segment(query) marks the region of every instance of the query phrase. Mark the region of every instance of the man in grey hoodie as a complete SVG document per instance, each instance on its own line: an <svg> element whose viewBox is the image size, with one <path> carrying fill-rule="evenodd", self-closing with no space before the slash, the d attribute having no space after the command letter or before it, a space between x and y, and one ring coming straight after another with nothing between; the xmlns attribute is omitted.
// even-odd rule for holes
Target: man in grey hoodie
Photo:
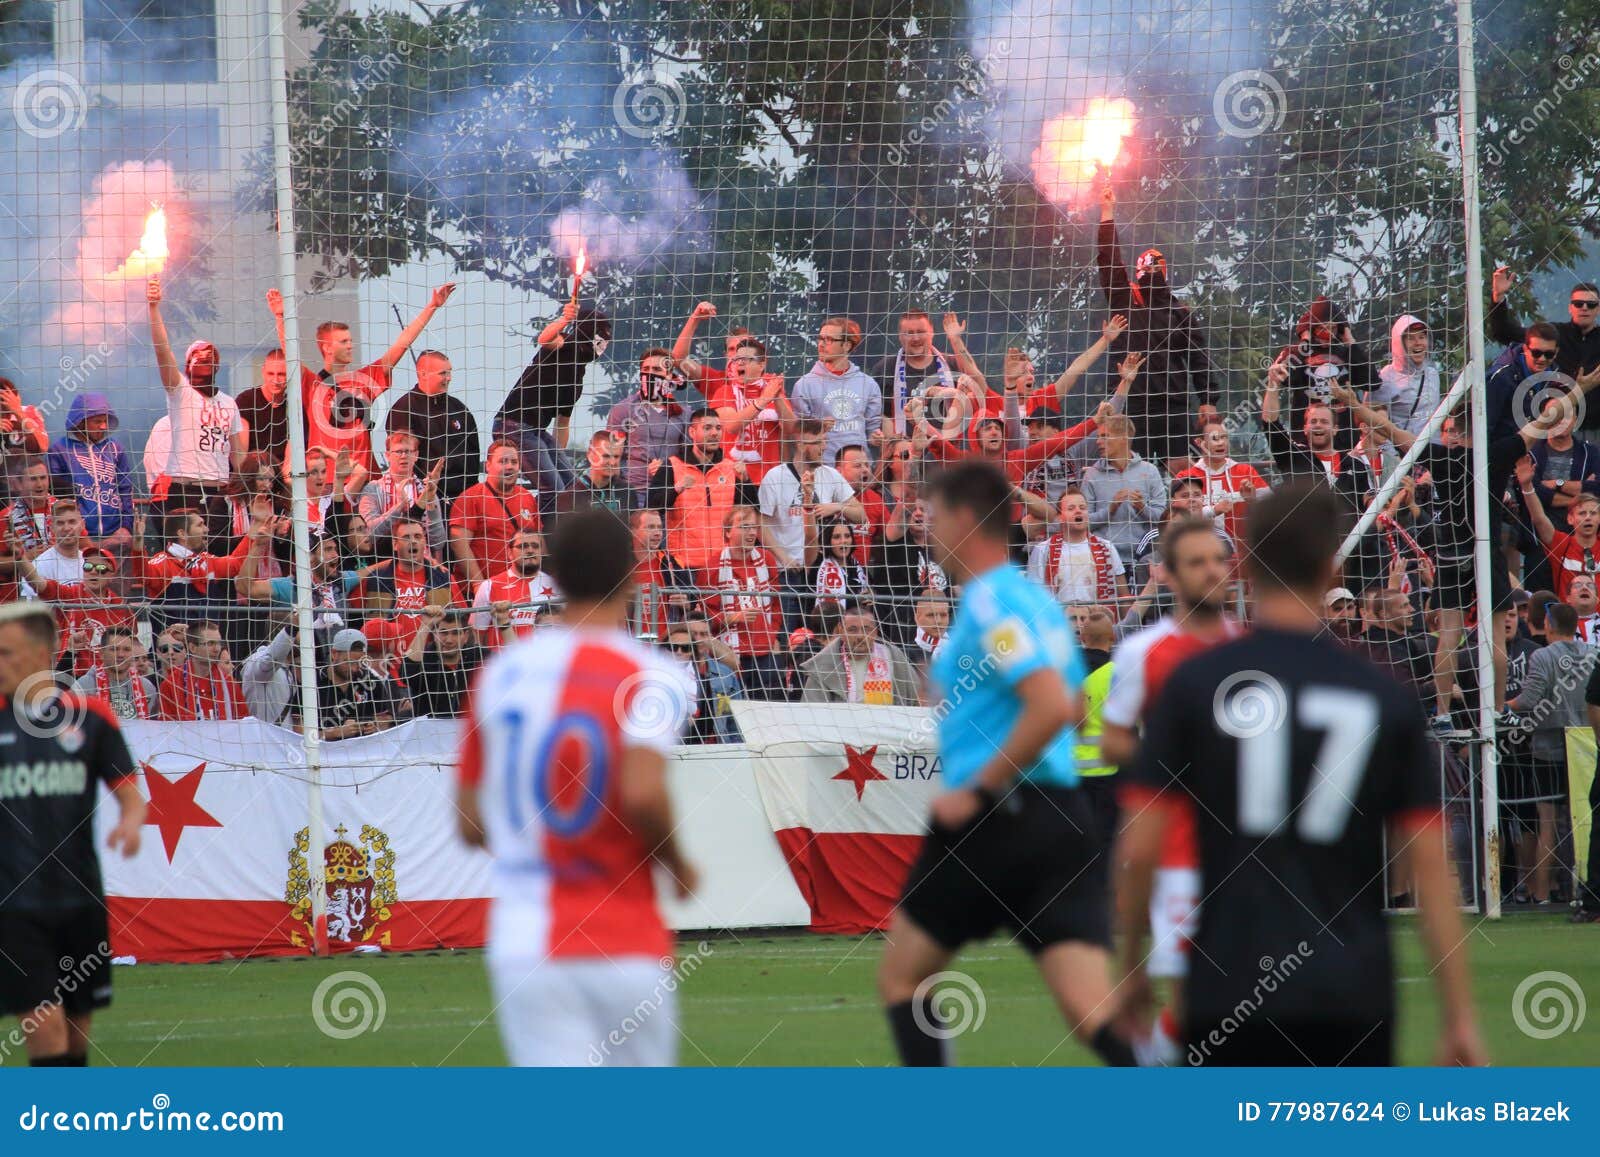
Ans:
<svg viewBox="0 0 1600 1157"><path fill-rule="evenodd" d="M834 461L839 450L848 445L877 446L883 434L883 396L879 384L851 361L851 354L861 343L862 333L859 325L849 318L834 317L826 319L819 330L817 360L810 371L797 380L790 400L797 415L824 421L826 434L824 461Z"/></svg>
<svg viewBox="0 0 1600 1157"><path fill-rule="evenodd" d="M1081 488L1088 501L1090 529L1115 546L1122 558L1134 560L1141 540L1160 523L1168 502L1168 492L1159 469L1131 449L1135 430L1133 421L1123 415L1113 415L1099 424L1098 434L1103 456L1084 471ZM1143 581L1143 575L1137 575L1129 585L1136 589Z"/></svg>
<svg viewBox="0 0 1600 1157"><path fill-rule="evenodd" d="M1380 385L1368 393L1368 403L1387 405L1391 422L1414 437L1419 436L1441 400L1441 371L1431 352L1431 334L1425 322L1413 315L1405 314L1398 318L1391 328L1390 345L1391 361L1379 371Z"/></svg>

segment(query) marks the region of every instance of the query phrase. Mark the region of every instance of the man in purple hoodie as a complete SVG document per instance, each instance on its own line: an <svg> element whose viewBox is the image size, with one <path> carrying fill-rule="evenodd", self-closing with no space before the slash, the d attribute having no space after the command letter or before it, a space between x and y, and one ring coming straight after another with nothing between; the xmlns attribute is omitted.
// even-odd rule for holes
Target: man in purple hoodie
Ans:
<svg viewBox="0 0 1600 1157"><path fill-rule="evenodd" d="M70 406L66 434L52 442L46 458L56 496L76 500L83 518L86 538L94 545L122 551L130 543L133 520L133 490L131 461L123 445L110 435L120 424L105 395L95 393L75 395Z"/></svg>

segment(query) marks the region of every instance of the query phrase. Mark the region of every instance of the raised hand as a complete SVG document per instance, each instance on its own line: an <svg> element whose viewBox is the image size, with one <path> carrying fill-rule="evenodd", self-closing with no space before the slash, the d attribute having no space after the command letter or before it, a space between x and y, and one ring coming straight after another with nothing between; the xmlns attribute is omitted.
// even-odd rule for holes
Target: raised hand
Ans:
<svg viewBox="0 0 1600 1157"><path fill-rule="evenodd" d="M159 305L162 300L162 288L159 275L153 275L147 280L146 298L149 305L154 306Z"/></svg>
<svg viewBox="0 0 1600 1157"><path fill-rule="evenodd" d="M1531 456L1525 456L1516 463L1514 474L1519 489L1525 489L1531 486L1534 474L1535 464Z"/></svg>
<svg viewBox="0 0 1600 1157"><path fill-rule="evenodd" d="M697 321L709 320L717 317L717 307L709 301L700 301L692 310L691 317Z"/></svg>
<svg viewBox="0 0 1600 1157"><path fill-rule="evenodd" d="M1516 280L1516 274L1511 268L1502 265L1495 268L1492 274L1491 283L1492 300L1499 301L1509 292Z"/></svg>
<svg viewBox="0 0 1600 1157"><path fill-rule="evenodd" d="M1119 374L1121 381L1125 384L1131 384L1136 378L1145 360L1145 355L1135 351L1125 355L1119 364Z"/></svg>
<svg viewBox="0 0 1600 1157"><path fill-rule="evenodd" d="M1273 389L1280 389L1286 384L1289 378L1289 367L1283 361L1275 361L1267 368L1267 385Z"/></svg>
<svg viewBox="0 0 1600 1157"><path fill-rule="evenodd" d="M274 317L281 320L284 313L284 300L281 290L277 288L272 288L266 291L266 301L269 308Z"/></svg>
<svg viewBox="0 0 1600 1157"><path fill-rule="evenodd" d="M435 309L443 306L456 289L456 284L452 282L446 282L434 290L430 303Z"/></svg>
<svg viewBox="0 0 1600 1157"><path fill-rule="evenodd" d="M1126 315L1119 314L1109 318L1102 326L1102 337L1109 342L1113 342L1122 336L1129 327L1129 320Z"/></svg>
<svg viewBox="0 0 1600 1157"><path fill-rule="evenodd" d="M954 340L962 336L965 332L966 326L955 312L946 312L943 316L943 331L949 339Z"/></svg>

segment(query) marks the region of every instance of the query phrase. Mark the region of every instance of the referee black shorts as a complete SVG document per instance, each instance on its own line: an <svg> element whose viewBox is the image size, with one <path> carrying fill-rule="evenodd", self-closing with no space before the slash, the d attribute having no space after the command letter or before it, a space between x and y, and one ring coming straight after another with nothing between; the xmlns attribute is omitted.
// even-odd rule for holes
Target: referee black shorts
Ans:
<svg viewBox="0 0 1600 1157"><path fill-rule="evenodd" d="M1060 942L1075 941L1110 947L1110 919L1105 850L1085 794L1076 788L1038 787L1018 785L1003 802L957 831L931 827L907 880L898 908L944 947L953 951L968 941L988 937L1001 927L1011 929L1026 949L1035 954Z"/></svg>
<svg viewBox="0 0 1600 1157"><path fill-rule="evenodd" d="M68 1014L78 1015L111 1005L112 985L106 913L100 906L80 906L56 912L27 912L0 910L0 1012L23 1017L45 1005L60 1004Z"/></svg>

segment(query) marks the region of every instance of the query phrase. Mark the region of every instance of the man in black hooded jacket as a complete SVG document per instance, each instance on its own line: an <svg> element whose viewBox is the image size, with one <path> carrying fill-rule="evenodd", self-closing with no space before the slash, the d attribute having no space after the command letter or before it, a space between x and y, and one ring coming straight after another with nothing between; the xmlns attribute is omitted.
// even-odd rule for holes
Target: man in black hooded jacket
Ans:
<svg viewBox="0 0 1600 1157"><path fill-rule="evenodd" d="M566 449L568 421L581 395L588 366L603 354L612 334L609 317L595 308L568 303L560 315L547 324L537 338L538 352L525 368L497 414L492 427L492 438L507 438L517 443L522 455L522 469L540 494L557 494L570 488L576 475L559 452Z"/></svg>
<svg viewBox="0 0 1600 1157"><path fill-rule="evenodd" d="M1102 189L1100 221L1097 238L1097 263L1101 286L1112 314L1125 314L1130 321L1126 336L1128 352L1146 355L1139 382L1126 401L1126 414L1135 422L1137 452L1147 459L1176 471L1186 465L1192 436L1200 420L1216 417L1217 390L1202 335L1189 308L1178 302L1171 291L1165 257L1158 250L1148 249L1138 258L1132 279L1122 257L1114 222L1115 194L1108 180Z"/></svg>
<svg viewBox="0 0 1600 1157"><path fill-rule="evenodd" d="M1293 340L1274 359L1288 367L1285 425L1292 430L1300 430L1306 405L1313 403L1329 405L1333 385L1349 389L1362 399L1380 384L1368 351L1356 343L1348 322L1327 296L1317 296L1296 322ZM1358 436L1346 410L1336 407L1335 447L1341 451L1354 449Z"/></svg>

